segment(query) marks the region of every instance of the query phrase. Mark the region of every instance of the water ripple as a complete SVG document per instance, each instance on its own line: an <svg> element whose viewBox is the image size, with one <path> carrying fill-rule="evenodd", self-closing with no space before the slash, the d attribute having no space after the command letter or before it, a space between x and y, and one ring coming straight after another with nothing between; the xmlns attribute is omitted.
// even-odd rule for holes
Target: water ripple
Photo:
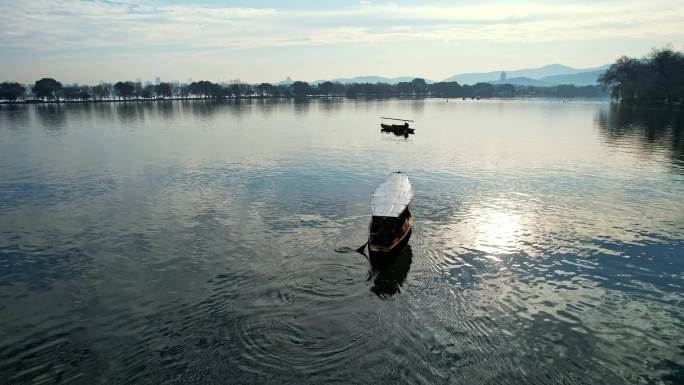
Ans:
<svg viewBox="0 0 684 385"><path fill-rule="evenodd" d="M682 112L675 109L642 109L597 102L520 101L329 100L309 102L251 100L235 102L107 103L0 109L0 321L0 383L16 384L371 383L558 384L679 383L684 371L684 261L681 257L684 234ZM409 245L387 268L375 269L362 255L340 246L355 247L366 241L371 192L390 170L408 171L416 193L413 204L415 227ZM410 140L389 140L377 131L377 116L411 114L421 124Z"/></svg>

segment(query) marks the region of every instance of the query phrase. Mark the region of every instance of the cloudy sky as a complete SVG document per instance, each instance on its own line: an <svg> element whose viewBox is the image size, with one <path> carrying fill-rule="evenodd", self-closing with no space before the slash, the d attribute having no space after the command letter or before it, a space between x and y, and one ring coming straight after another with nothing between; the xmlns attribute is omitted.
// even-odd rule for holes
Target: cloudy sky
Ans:
<svg viewBox="0 0 684 385"><path fill-rule="evenodd" d="M558 63L584 68L610 63L619 55L642 56L652 48L670 43L677 49L684 49L684 0L634 0L612 1L593 0L516 2L508 0L478 1L349 1L167 0L0 0L0 80L30 82L47 75L65 82L92 83L125 79L152 79L158 75L164 80L209 80L278 81L290 76L294 79L313 80L361 75L418 76L441 80L457 73L522 68Z"/></svg>

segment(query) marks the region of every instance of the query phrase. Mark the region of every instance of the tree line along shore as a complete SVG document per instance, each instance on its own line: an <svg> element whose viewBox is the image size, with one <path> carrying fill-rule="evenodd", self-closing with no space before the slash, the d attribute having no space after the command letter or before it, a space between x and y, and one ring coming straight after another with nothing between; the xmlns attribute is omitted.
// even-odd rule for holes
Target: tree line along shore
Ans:
<svg viewBox="0 0 684 385"><path fill-rule="evenodd" d="M263 83L255 85L235 82L227 84L199 81L187 84L161 83L156 85L148 84L144 86L139 82L121 81L114 84L104 83L95 86L79 85L64 85L53 78L42 78L29 88L20 84L6 82L0 84L0 99L7 103L46 103L79 102L152 101L176 99L209 99L343 97L353 98L374 97L420 97L459 98L521 97L557 97L562 98L607 96L607 92L601 86L585 86L563 85L551 87L524 87L507 84L497 85L486 83L479 83L472 85L462 85L456 82L427 83L424 79L417 78L409 82L402 82L397 84L377 83L351 83L345 84L328 81L313 85L303 81L277 85Z"/></svg>
<svg viewBox="0 0 684 385"><path fill-rule="evenodd" d="M131 101L154 101L174 99L288 98L325 97L371 98L378 97L428 97L447 98L538 97L563 98L611 96L616 99L627 102L646 102L681 103L684 99L684 53L666 47L652 51L648 56L639 59L626 57L619 58L598 80L600 84L587 86L563 85L544 87L522 86L503 84L478 83L473 85L462 85L456 82L445 82L429 83L420 78L395 84L381 83L349 83L345 84L329 81L313 84L302 81L276 85L268 83L248 84L237 81L230 83L215 83L203 80L184 84L163 82L144 85L140 82L122 81L114 83L102 83L94 86L80 85L64 85L53 78L42 78L29 87L16 82L0 82L0 100L4 103L41 103Z"/></svg>

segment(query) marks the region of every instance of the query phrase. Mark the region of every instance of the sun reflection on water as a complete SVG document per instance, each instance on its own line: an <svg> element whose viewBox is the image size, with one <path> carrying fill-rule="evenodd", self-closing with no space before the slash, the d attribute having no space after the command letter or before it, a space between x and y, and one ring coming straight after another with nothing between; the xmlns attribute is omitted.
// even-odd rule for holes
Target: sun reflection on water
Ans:
<svg viewBox="0 0 684 385"><path fill-rule="evenodd" d="M520 215L497 209L486 209L475 214L475 231L474 244L476 248L482 251L493 254L504 254L514 252L519 241L519 234L521 229L522 221Z"/></svg>

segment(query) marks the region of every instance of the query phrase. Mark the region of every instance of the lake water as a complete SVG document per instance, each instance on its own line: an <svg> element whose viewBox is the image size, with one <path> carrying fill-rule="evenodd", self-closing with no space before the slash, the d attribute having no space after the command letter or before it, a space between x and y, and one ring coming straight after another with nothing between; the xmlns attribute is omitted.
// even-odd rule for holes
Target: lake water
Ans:
<svg viewBox="0 0 684 385"><path fill-rule="evenodd" d="M684 112L679 110L620 107L604 101L500 100L321 100L302 101L184 102L0 107L0 384L370 383L549 384L656 384L684 382ZM374 272L362 254L338 252L365 243L372 192L388 173L400 168L409 174L413 183L415 229L408 246L387 271ZM380 133L378 116L397 116L415 119L416 134L406 138Z"/></svg>

